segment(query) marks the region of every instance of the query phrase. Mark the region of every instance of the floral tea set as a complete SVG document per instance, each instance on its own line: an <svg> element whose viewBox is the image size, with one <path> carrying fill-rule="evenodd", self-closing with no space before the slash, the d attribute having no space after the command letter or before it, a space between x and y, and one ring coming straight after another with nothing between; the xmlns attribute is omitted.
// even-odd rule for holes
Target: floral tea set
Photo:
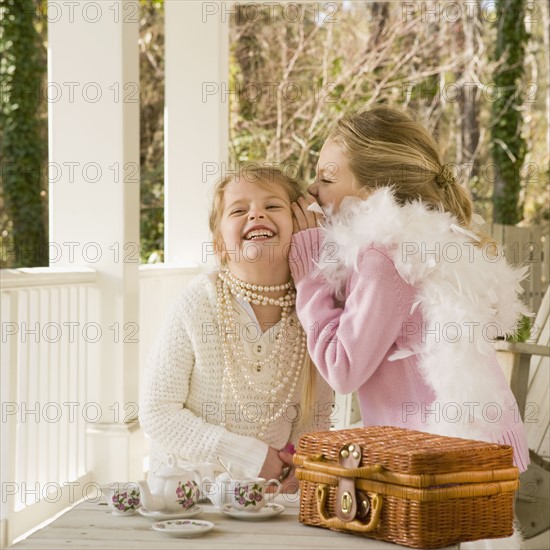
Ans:
<svg viewBox="0 0 550 550"><path fill-rule="evenodd" d="M258 478L235 479L228 471L214 478L214 464L206 463L179 467L174 456L170 456L168 467L160 469L154 476L150 475L147 481L129 482L119 482L101 487L112 513L119 516L133 515L137 511L140 515L158 521L151 527L155 530L174 536L196 536L212 529L214 524L210 522L189 519L205 511L197 504L202 500L208 498L221 513L233 518L251 521L265 520L279 514L285 509L282 505L271 502L280 492L281 484L278 480ZM269 486L274 486L274 492L266 492Z"/></svg>

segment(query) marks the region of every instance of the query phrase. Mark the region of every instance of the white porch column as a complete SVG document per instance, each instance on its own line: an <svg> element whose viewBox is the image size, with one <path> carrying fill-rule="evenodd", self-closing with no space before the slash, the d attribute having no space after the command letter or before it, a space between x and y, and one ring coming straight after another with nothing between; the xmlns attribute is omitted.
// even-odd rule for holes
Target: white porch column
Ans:
<svg viewBox="0 0 550 550"><path fill-rule="evenodd" d="M137 413L138 389L139 310L138 306L139 228L139 96L138 1L100 2L49 0L48 18L50 201L50 266L87 266L98 270L97 312L92 313L93 325L76 328L76 337L88 339L93 354L88 365L87 402L100 405L88 407L86 415L90 419L89 466L99 483L139 478L142 473L141 437L135 422L128 422L128 417ZM80 403L79 413L87 403Z"/></svg>
<svg viewBox="0 0 550 550"><path fill-rule="evenodd" d="M228 48L229 2L212 2L165 0L165 64L165 262L190 262L203 266L202 245L210 240L207 221L213 182L225 171L228 158L228 133L229 129L227 88L229 77Z"/></svg>

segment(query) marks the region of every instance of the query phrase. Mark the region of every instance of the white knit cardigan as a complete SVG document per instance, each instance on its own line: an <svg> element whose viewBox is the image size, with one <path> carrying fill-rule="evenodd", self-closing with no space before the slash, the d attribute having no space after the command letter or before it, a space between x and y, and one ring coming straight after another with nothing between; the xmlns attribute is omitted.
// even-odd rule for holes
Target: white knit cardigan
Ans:
<svg viewBox="0 0 550 550"><path fill-rule="evenodd" d="M244 379L240 380L239 393L242 407L235 405L230 388L226 390L226 404L222 403L222 386L224 359L218 327L216 300L216 287L217 271L194 279L173 305L148 359L146 373L141 389L140 422L146 433L152 438L150 472L154 473L167 463L168 453L173 453L180 461L214 462L218 456L241 475L256 476L260 471L270 446L281 450L289 441L295 443L302 432L328 429L332 412L333 392L320 376L316 376L316 413L309 424L297 421L296 417L301 415L301 409L294 404L299 403L303 379L302 375L290 404L282 416L269 425L262 442L256 438L258 412L270 406L264 399L253 394ZM239 333L247 355L260 358L268 356L273 347L279 324L262 333L251 309L245 311L246 304L239 305L234 301L234 310L239 320ZM260 372L250 372L256 382L263 387L270 387L273 383L274 369L265 368ZM295 311L289 318L298 323ZM227 426L220 426L223 415Z"/></svg>

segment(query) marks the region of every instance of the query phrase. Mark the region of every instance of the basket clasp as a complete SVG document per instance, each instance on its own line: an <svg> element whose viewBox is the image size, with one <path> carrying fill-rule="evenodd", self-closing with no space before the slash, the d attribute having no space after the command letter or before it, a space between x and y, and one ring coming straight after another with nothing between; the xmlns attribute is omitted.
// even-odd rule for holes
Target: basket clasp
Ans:
<svg viewBox="0 0 550 550"><path fill-rule="evenodd" d="M347 522L351 521L356 517L358 510L358 501L355 488L355 477L340 477L339 482L335 507L336 516L342 521ZM339 465L344 468L356 470L361 463L362 453L360 445L354 443L350 443L343 446L338 454ZM361 516L365 513L360 507Z"/></svg>

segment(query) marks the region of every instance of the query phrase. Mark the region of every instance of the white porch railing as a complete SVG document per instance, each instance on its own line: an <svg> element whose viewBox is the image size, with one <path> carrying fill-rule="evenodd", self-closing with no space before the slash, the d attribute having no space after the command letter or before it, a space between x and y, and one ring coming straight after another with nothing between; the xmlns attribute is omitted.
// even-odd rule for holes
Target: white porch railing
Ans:
<svg viewBox="0 0 550 550"><path fill-rule="evenodd" d="M92 269L28 268L2 271L1 307L2 311L2 352L1 383L2 417L1 431L2 443L2 500L1 505L2 547L83 498L94 499L99 496L97 478L89 466L88 447L90 434L101 411L99 406L91 401L86 389L93 385L101 343L101 328L92 319L98 319L98 300L97 273ZM146 362L147 355L171 303L199 269L161 265L140 266L140 376Z"/></svg>
<svg viewBox="0 0 550 550"><path fill-rule="evenodd" d="M32 268L2 271L1 307L2 311L2 365L1 370L2 420L2 495L1 512L3 545L87 495L93 476L87 469L86 414L94 414L81 407L87 403L86 390L89 373L89 347L95 336L95 328L89 322L93 300L93 288L97 273L91 269Z"/></svg>

